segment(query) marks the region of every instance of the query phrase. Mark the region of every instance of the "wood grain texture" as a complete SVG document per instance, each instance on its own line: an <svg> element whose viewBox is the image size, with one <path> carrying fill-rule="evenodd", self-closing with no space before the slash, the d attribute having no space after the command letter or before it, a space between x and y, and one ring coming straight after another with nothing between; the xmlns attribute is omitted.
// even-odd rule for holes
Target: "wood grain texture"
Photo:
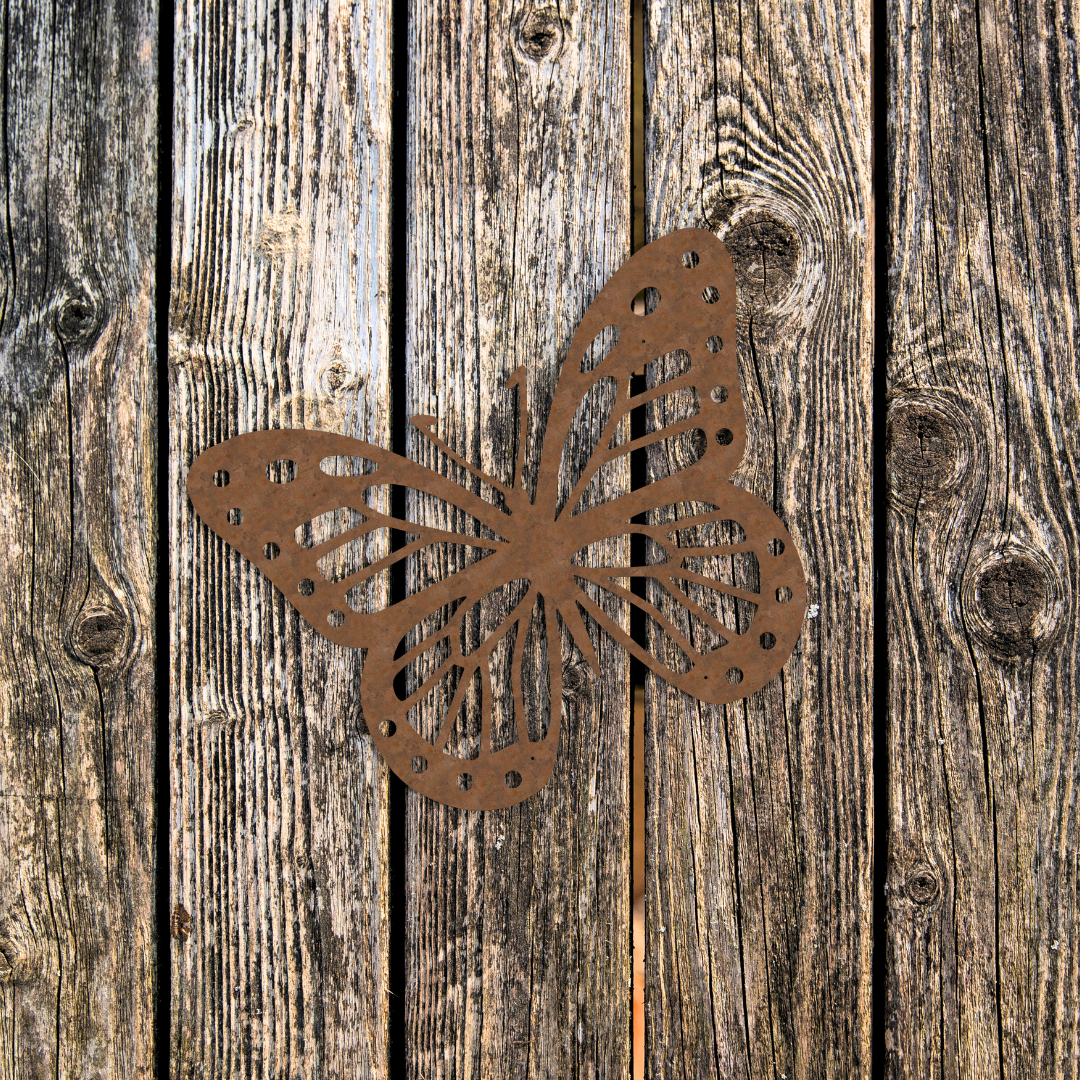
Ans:
<svg viewBox="0 0 1080 1080"><path fill-rule="evenodd" d="M888 5L890 154L888 207L890 306L888 449L889 494L890 804L887 1001L889 1074L896 1077L1076 1077L1078 1072L1078 850L1077 814L1080 537L1077 499L1080 218L1077 185L1080 78L1075 39L1078 13L1072 3L926 2Z"/></svg>
<svg viewBox="0 0 1080 1080"><path fill-rule="evenodd" d="M153 628L157 553L155 295L154 270L156 146L156 4L115 2L101 5L92 18L77 4L7 4L0 24L3 83L0 123L3 238L0 242L0 379L6 467L0 475L0 583L0 955L0 1077L146 1077L153 1068L155 1037L154 813L155 685Z"/></svg>
<svg viewBox="0 0 1080 1080"><path fill-rule="evenodd" d="M872 798L871 320L873 207L870 188L870 24L868 3L808 5L781 2L662 4L645 2L646 241L685 225L710 228L726 242L736 267L739 294L738 349L749 449L732 482L765 499L788 527L803 558L810 604L800 641L781 675L761 691L727 708L704 707L652 679L646 693L646 1075L692 1077L840 1077L869 1076L871 1032ZM653 459L650 474L665 472L668 462Z"/></svg>
<svg viewBox="0 0 1080 1080"><path fill-rule="evenodd" d="M170 520L173 566L171 900L190 916L190 926L173 940L172 1067L180 1078L385 1076L387 1067L387 773L364 728L359 689L362 657L321 639L255 569L198 522L184 493L187 466L202 449L238 432L271 427L318 427L389 444L389 4L180 4L176 10L173 230L170 362L172 411Z"/></svg>
<svg viewBox="0 0 1080 1080"><path fill-rule="evenodd" d="M409 221L407 398L410 413L438 415L437 431L453 447L503 482L510 478L517 431L516 399L501 384L519 365L527 367L530 459L535 463L547 408L571 336L592 298L629 254L629 24L623 3L572 3L538 9L510 3L476 4L447 1L415 7L409 33ZM576 655L563 669L563 725L559 758L552 779L539 794L510 809L477 813L452 809L408 794L408 1074L413 1078L620 1077L628 1074L630 1025L629 706L628 664L620 648L599 639L602 676L594 682ZM410 453L435 468L439 456L417 440ZM606 482L613 491L627 486L626 461ZM600 557L627 559L627 543L614 541ZM412 510L436 521L441 508L417 502ZM423 574L448 568L423 565L411 571L413 587ZM581 430L596 439L601 423L594 415ZM613 613L627 625L626 610Z"/></svg>

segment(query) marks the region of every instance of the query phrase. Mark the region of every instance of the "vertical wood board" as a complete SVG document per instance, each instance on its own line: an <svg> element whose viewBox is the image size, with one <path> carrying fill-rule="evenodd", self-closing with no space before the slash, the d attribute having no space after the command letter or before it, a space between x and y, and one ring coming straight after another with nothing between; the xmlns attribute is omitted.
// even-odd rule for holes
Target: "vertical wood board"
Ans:
<svg viewBox="0 0 1080 1080"><path fill-rule="evenodd" d="M1077 733L1080 540L1077 496L1080 219L1077 184L1080 77L1075 41L1077 12L1072 4L926 3L888 4L889 75L888 634L890 656L887 1046L890 1077L1077 1077L1078 923Z"/></svg>
<svg viewBox="0 0 1080 1080"><path fill-rule="evenodd" d="M737 348L749 449L732 482L764 499L787 526L803 558L810 604L800 640L781 674L762 690L727 708L704 706L652 679L646 692L646 1075L698 1077L840 1077L869 1075L871 1046L872 706L871 406L873 206L870 184L870 16L868 3L807 6L780 2L653 4L645 2L645 111L646 241L686 225L710 228L727 244L736 268L738 293ZM669 462L653 457L649 475L665 473Z"/></svg>
<svg viewBox="0 0 1080 1080"><path fill-rule="evenodd" d="M331 1L290 5L181 3L176 9L173 230L170 360L171 392L172 693L171 900L191 918L187 933L173 939L172 1067L180 1078L387 1075L387 771L365 730L360 696L361 655L322 640L258 571L196 519L185 494L186 468L201 450L239 432L275 427L318 427L389 445L389 359L390 9L378 0L346 5ZM316 521L300 542L320 542L331 524Z"/></svg>
<svg viewBox="0 0 1080 1080"><path fill-rule="evenodd" d="M530 413L529 452L535 465L548 404L572 334L593 297L629 254L629 19L623 4L571 4L534 10L513 5L444 2L414 7L409 32L409 201L407 398L409 413L437 415L439 435L471 461L504 482L511 477L518 413L503 380L524 364ZM451 809L408 794L408 1074L412 1077L621 1077L628 1073L631 994L629 952L629 667L620 647L597 637L602 676L594 682L579 654L570 653L564 667L560 758L545 790L511 809L478 813ZM436 468L439 456L412 431L411 455ZM411 570L411 582L453 568L420 563ZM415 499L411 511L437 522L442 509ZM628 544L616 539L600 557L626 560ZM608 480L612 490L626 489L626 463ZM603 423L595 416L581 430L595 440ZM628 612L612 609L625 627Z"/></svg>
<svg viewBox="0 0 1080 1080"><path fill-rule="evenodd" d="M0 274L0 386L6 466L0 478L0 583L0 975L0 1078L68 1076L142 1078L153 1069L155 1041L155 678L154 607L158 534L154 254L156 186L157 10L152 3L104 3L90 20L73 4L9 4L0 23L3 65Z"/></svg>

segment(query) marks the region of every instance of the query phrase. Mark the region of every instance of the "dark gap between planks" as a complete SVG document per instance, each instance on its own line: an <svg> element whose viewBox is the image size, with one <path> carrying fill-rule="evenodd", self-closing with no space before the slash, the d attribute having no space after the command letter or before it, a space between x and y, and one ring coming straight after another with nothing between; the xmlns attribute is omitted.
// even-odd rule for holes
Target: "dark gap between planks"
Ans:
<svg viewBox="0 0 1080 1080"><path fill-rule="evenodd" d="M407 374L406 369L407 323L405 301L407 295L408 201L409 4L404 0L394 0L391 51L393 97L391 105L390 344L391 450L400 456L407 457ZM408 1076L406 997L407 979L407 879L407 786L388 768L388 991L387 1004L388 1020L387 1075L393 1080ZM397 603L406 597L406 562L401 559L390 568L390 603ZM403 521L406 517L406 489L397 484L391 488L391 515ZM405 545L405 533L391 530L391 551Z"/></svg>
<svg viewBox="0 0 1080 1080"><path fill-rule="evenodd" d="M171 1025L171 918L170 901L171 822L170 721L171 712L170 671L164 659L170 655L170 570L168 481L170 429L168 345L171 292L171 230L173 74L173 8L161 3L158 10L158 117L154 345L156 352L157 410L157 576L155 587L156 756L154 761L155 851L156 981L154 1011L154 1071L158 1080L170 1077Z"/></svg>
<svg viewBox="0 0 1080 1080"><path fill-rule="evenodd" d="M630 657L630 820L629 824L630 864L630 918L627 930L631 952L631 1075L634 1080L644 1076L644 1033L636 1029L644 1024L644 1014L637 1016L635 1010L636 957L635 952L635 909L638 898L645 890L645 837L644 704L645 665L635 657ZM644 70L644 32L642 0L632 0L630 29L631 93L630 160L631 188L631 255L645 245ZM640 449L630 454L630 487L635 490L647 484L647 450ZM630 606L630 635L637 645L648 648L647 628L644 610ZM632 533L630 537L630 561L632 566L643 566L646 561L645 535ZM630 415L631 440L646 435L644 410L633 410ZM631 578L630 587L635 596L646 597L646 578ZM631 378L631 395L646 390L643 374Z"/></svg>

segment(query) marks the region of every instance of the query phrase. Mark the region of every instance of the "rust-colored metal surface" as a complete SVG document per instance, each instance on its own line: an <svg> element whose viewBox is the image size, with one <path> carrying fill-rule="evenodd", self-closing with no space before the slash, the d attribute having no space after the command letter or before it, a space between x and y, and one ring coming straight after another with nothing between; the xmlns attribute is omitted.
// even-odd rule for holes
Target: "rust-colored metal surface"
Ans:
<svg viewBox="0 0 1080 1080"><path fill-rule="evenodd" d="M519 393L519 449L506 483L473 468L436 437L434 417L414 417L413 424L440 447L462 483L372 444L320 430L273 430L239 435L207 450L190 465L188 493L202 521L255 564L321 634L340 645L368 649L361 690L369 731L391 768L417 792L466 810L511 806L542 788L554 769L562 715L560 622L589 663L596 665L588 619L673 685L708 703L728 703L758 690L781 670L800 632L806 605L805 574L790 534L766 504L728 481L745 452L745 423L735 348L735 284L732 263L721 241L705 230L672 233L638 251L608 282L582 319L558 378L538 466L530 475L520 451L528 426L524 368L506 380ZM413 553L440 544L468 545L485 556L381 610L371 610L364 586ZM481 535L450 532L386 516L367 502L382 485L404 485L476 518ZM599 506L582 500L598 470L624 454L662 442L671 473ZM601 540L630 532L644 533L652 544L648 566L589 566L586 549ZM467 639L464 621L476 603L510 583L518 583L513 608L479 644ZM640 607L653 622L656 657L632 640L597 602L605 593ZM408 533L408 542L390 555L349 569L334 554L388 527ZM603 433L586 459L570 449L576 412L589 394L608 415ZM544 699L552 703L544 733L525 713L539 700L523 673L527 636L535 653L550 655ZM450 752L449 737L471 693L479 674L480 732L469 757ZM492 741L492 700L512 700L518 738L499 748ZM424 699L445 702L438 731L423 733L415 726ZM659 421L645 437L629 439L629 413L640 406ZM509 685L497 686L493 653L512 637ZM336 520L338 534L314 545L311 522ZM630 591L633 576L652 579L655 605ZM631 375L647 371L647 390L631 395Z"/></svg>

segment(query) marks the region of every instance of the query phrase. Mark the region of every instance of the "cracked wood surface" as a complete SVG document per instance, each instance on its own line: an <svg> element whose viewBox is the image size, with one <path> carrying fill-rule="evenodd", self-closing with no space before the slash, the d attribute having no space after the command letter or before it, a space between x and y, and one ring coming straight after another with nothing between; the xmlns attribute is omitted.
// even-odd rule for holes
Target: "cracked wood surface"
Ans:
<svg viewBox="0 0 1080 1080"><path fill-rule="evenodd" d="M889 838L886 1031L889 1075L896 1077L1077 1077L1079 926L1077 911L1078 654L1077 588L1080 581L1080 516L1077 503L1080 210L1076 185L1080 94L1075 4L918 1L888 6L890 149L888 415Z"/></svg>
<svg viewBox="0 0 1080 1080"><path fill-rule="evenodd" d="M515 399L501 384L520 365L527 366L532 461L561 361L588 303L629 255L629 19L625 4L572 2L536 10L502 2L486 5L444 0L415 7L409 33L409 202L407 399L409 414L437 414L440 435L484 470L504 480L514 458ZM602 677L594 681L578 656L563 671L564 726L554 775L542 791L520 805L497 811L467 813L408 794L408 1075L415 1078L620 1077L628 1074L630 1022L629 737L630 689L624 651L605 636L598 641ZM598 554L603 561L626 560L629 545L616 539ZM626 458L605 482L615 491L629 482ZM600 431L595 416L581 427L582 441ZM430 447L420 444L418 459L435 465ZM420 504L417 510L439 521L439 507ZM628 613L612 609L625 627Z"/></svg>
<svg viewBox="0 0 1080 1080"><path fill-rule="evenodd" d="M109 2L90 20L72 3L6 5L0 26L3 66L0 275L0 384L5 452L0 491L3 520L0 548L0 1006L0 1078L63 1076L141 1078L151 1074L154 1062L156 969L154 911L155 592L158 535L154 253L156 200L157 12L155 3Z"/></svg>
<svg viewBox="0 0 1080 1080"><path fill-rule="evenodd" d="M238 432L275 427L318 427L389 445L390 7L381 0L267 5L252 0L229 8L183 1L176 7L172 292L170 324L171 430L170 516L173 580L170 857L173 910L181 905L191 919L172 941L172 1069L178 1078L386 1076L388 1039L387 770L365 732L359 690L362 656L319 637L260 573L199 523L184 493L187 469L196 453ZM309 542L326 539L316 522Z"/></svg>
<svg viewBox="0 0 1080 1080"><path fill-rule="evenodd" d="M726 242L736 266L739 296L737 348L747 419L748 454L732 481L767 501L787 526L803 558L810 606L800 639L781 676L747 699L722 708L701 705L652 678L646 691L646 1076L797 1078L869 1075L871 1042L872 711L871 404L873 209L870 187L870 4L700 3L673 5L645 1L645 240L684 226L710 227ZM670 462L658 454L649 460L650 476L662 475Z"/></svg>

